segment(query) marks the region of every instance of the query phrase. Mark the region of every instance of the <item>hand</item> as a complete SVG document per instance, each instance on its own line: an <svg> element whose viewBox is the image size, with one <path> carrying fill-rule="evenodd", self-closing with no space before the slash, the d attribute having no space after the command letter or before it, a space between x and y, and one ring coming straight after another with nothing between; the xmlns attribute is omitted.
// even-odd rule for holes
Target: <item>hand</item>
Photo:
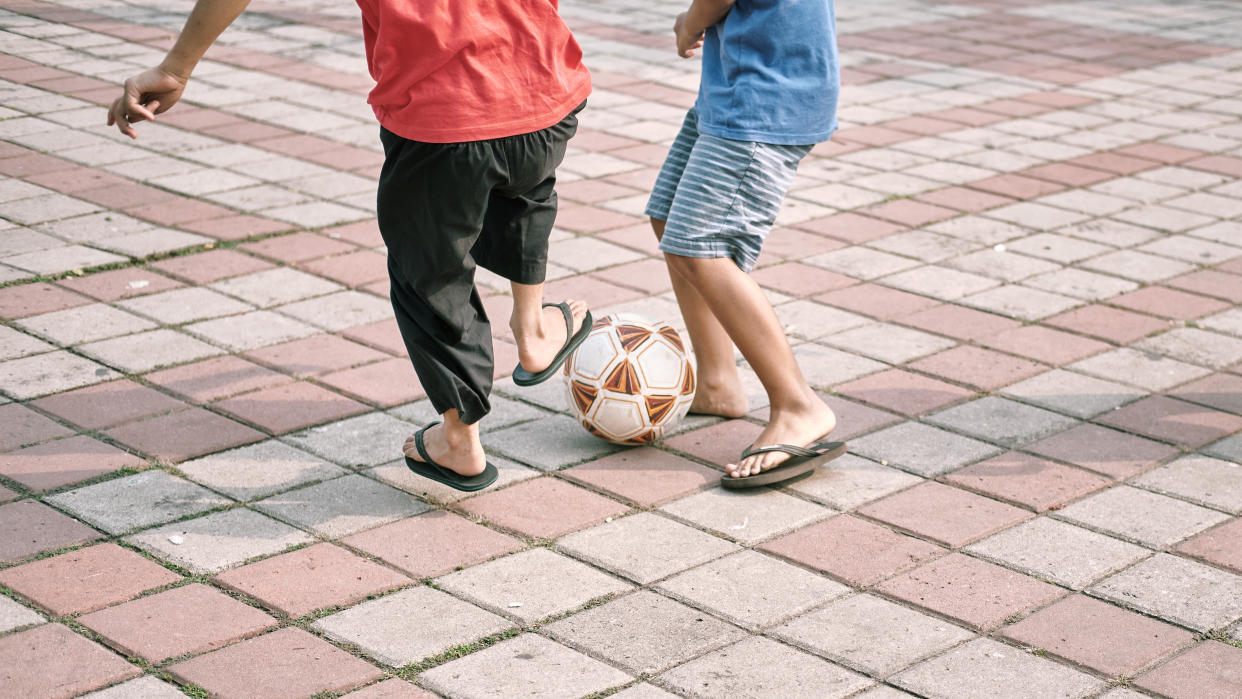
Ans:
<svg viewBox="0 0 1242 699"><path fill-rule="evenodd" d="M705 32L702 28L696 31L688 26L688 12L683 12L677 16L674 27L678 55L683 58L688 58L694 55L696 50L702 46Z"/></svg>
<svg viewBox="0 0 1242 699"><path fill-rule="evenodd" d="M138 135L131 124L146 120L155 120L155 115L166 111L178 101L187 83L187 79L172 73L162 68L154 68L132 77L125 81L123 95L113 102L108 112L107 125L116 125L123 134L135 139Z"/></svg>

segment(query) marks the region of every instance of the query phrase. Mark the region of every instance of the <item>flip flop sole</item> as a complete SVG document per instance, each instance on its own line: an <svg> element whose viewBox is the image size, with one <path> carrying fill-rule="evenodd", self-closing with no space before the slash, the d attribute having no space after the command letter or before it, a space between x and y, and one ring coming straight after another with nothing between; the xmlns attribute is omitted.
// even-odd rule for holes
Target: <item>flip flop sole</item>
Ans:
<svg viewBox="0 0 1242 699"><path fill-rule="evenodd" d="M513 382L518 386L526 387L536 385L545 381L556 374L572 352L585 341L590 332L593 328L594 322L591 312L587 311L578 332L569 337L547 368L537 373L531 373L519 365L514 370L512 374Z"/></svg>
<svg viewBox="0 0 1242 699"><path fill-rule="evenodd" d="M412 459L408 456L404 458L407 466L412 472L429 479L441 483L457 490L471 492L483 489L493 484L498 479L498 470L490 462L486 464L483 472L474 476L461 476L450 470L433 463L428 463Z"/></svg>
<svg viewBox="0 0 1242 699"><path fill-rule="evenodd" d="M791 457L776 467L751 476L736 478L726 475L721 477L721 486L727 489L745 489L785 482L810 475L818 467L846 453L847 445L841 441L831 448L812 457Z"/></svg>

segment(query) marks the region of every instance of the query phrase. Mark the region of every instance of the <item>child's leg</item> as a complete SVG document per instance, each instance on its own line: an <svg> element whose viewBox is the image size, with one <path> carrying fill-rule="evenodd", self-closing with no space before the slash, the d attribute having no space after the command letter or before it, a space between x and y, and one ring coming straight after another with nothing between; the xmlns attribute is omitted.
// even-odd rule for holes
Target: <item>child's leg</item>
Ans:
<svg viewBox="0 0 1242 699"><path fill-rule="evenodd" d="M672 285L695 352L697 368L697 388L689 412L735 418L743 416L747 409L747 401L734 356L734 345L727 332L712 312L703 297L677 269L671 261L668 265ZM653 218L651 223L658 240L663 237L665 221Z"/></svg>
<svg viewBox="0 0 1242 699"><path fill-rule="evenodd" d="M768 425L755 440L755 445L784 444L805 445L820 439L835 427L835 415L808 385L797 364L783 329L772 307L758 285L729 258L695 258L666 253L667 264L692 287L757 374L770 399L770 416ZM731 475L747 476L769 468L789 457L783 454L765 453L725 466Z"/></svg>
<svg viewBox="0 0 1242 699"><path fill-rule="evenodd" d="M466 253L480 232L490 188L485 151L472 147L454 147L410 141L385 131L382 135L387 156L378 189L377 211L380 229L387 246L391 297L395 314L407 351L423 388L443 423L424 432L424 441L429 457L440 465L466 476L482 473L486 463L476 423L491 409L488 402L493 372L491 327L473 281L475 266ZM402 449L410 458L421 460L411 438Z"/></svg>
<svg viewBox="0 0 1242 699"><path fill-rule="evenodd" d="M697 354L703 341L716 367L733 361L722 356L730 341L742 352L762 382L770 400L771 420L754 445L790 444L804 446L823 438L835 425L835 416L804 380L781 325L765 295L747 273L757 260L764 237L773 224L800 160L811 149L806 146L783 146L731 140L698 133L696 112L691 109L659 175L646 211L661 238L661 244ZM784 453L763 453L726 467L733 476L744 476L760 472L788 458Z"/></svg>
<svg viewBox="0 0 1242 699"><path fill-rule="evenodd" d="M543 294L549 236L554 224L557 206L555 169L563 159L568 141L576 131L578 107L557 124L537 132L503 139L502 144L507 182L491 193L481 235L470 252L478 264L510 280L513 297L513 308L510 324L518 349L519 365L530 373L539 373L549 366L568 338L564 315L558 307L543 308ZM575 333L581 327L588 308L583 302L569 299Z"/></svg>
<svg viewBox="0 0 1242 699"><path fill-rule="evenodd" d="M543 308L543 283L533 284L523 284L511 282L513 297L513 310L510 323L518 349L519 364L532 373L537 373L547 368L568 338L563 313L556 307ZM574 320L573 327L574 331L580 328L588 309L585 302L568 299Z"/></svg>

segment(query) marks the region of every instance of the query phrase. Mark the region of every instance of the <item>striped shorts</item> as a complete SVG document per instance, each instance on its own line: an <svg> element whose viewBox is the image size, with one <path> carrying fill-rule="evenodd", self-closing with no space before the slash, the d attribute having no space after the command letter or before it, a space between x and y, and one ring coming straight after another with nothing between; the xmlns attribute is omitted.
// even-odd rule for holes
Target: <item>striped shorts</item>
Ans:
<svg viewBox="0 0 1242 699"><path fill-rule="evenodd" d="M731 258L743 271L750 272L757 261L764 238L772 227L801 160L812 149L811 145L779 145L727 139L697 132L697 110L691 107L658 176L645 212L650 218L667 221L659 250L685 257L706 258Z"/></svg>

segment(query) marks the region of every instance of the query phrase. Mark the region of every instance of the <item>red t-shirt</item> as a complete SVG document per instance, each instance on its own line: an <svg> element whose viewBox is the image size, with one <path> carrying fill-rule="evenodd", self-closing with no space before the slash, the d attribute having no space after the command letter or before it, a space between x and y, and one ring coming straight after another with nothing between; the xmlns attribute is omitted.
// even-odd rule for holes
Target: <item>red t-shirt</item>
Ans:
<svg viewBox="0 0 1242 699"><path fill-rule="evenodd" d="M370 72L377 83L368 100L382 126L409 140L442 143L491 139L537 131L557 123L588 96L591 86L581 49L557 12L557 0L357 0L363 14L364 38Z"/></svg>

